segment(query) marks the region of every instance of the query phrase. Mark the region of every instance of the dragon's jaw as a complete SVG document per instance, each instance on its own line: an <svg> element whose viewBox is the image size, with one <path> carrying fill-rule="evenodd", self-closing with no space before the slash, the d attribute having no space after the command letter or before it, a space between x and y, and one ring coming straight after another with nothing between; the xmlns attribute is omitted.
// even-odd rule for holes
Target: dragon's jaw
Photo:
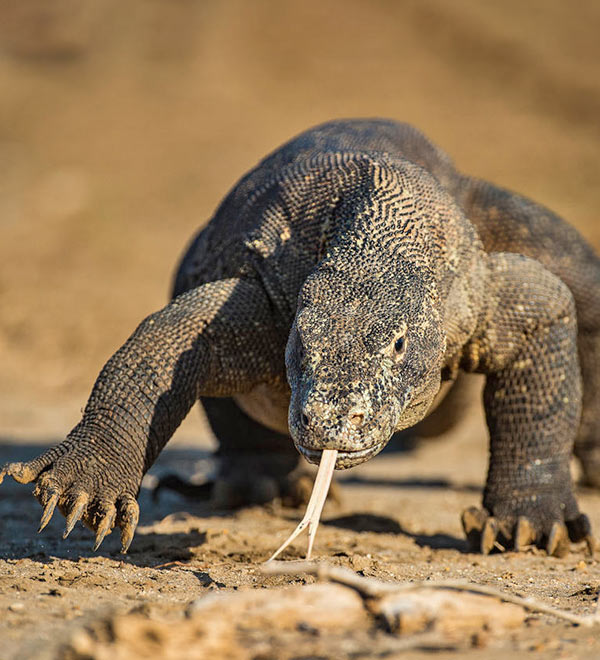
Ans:
<svg viewBox="0 0 600 660"><path fill-rule="evenodd" d="M371 446L361 450L351 451L337 451L337 459L335 465L335 470L341 470L351 468L365 462L380 452L388 442L382 441ZM315 464L320 464L324 450L306 447L296 442L295 446L308 462Z"/></svg>

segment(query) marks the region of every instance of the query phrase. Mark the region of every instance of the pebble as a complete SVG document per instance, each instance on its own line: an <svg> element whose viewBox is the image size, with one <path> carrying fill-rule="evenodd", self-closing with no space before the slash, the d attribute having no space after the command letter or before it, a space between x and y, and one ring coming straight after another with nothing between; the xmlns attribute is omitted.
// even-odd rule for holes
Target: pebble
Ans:
<svg viewBox="0 0 600 660"><path fill-rule="evenodd" d="M13 612L22 612L25 608L25 604L21 602L14 602L16 603L11 603L8 607L9 610Z"/></svg>

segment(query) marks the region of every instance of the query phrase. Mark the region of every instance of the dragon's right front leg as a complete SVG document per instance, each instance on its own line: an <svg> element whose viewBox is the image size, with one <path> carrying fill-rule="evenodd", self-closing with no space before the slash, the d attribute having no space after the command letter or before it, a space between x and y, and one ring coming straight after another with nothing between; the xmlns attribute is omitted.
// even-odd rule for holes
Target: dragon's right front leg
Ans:
<svg viewBox="0 0 600 660"><path fill-rule="evenodd" d="M80 518L96 533L96 549L116 523L121 529L122 551L126 551L132 540L139 514L137 498L142 478L200 395L225 396L246 391L280 371L286 337L280 337L265 293L254 280L230 279L205 284L179 296L163 309L145 319L122 347L109 359L97 379L81 420L64 441L32 461L8 464L0 472L0 482L7 473L20 483L36 482L34 493L44 508L40 530L48 523L57 505L66 518L65 537Z"/></svg>

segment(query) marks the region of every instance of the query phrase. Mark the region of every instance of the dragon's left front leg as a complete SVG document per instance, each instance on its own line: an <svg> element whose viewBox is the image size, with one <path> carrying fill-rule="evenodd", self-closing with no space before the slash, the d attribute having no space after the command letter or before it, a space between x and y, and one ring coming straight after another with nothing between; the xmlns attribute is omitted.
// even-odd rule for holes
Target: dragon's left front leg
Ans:
<svg viewBox="0 0 600 660"><path fill-rule="evenodd" d="M463 525L471 545L487 554L493 547L521 549L532 542L545 548L549 554L562 555L568 550L569 542L587 538L591 544L589 520L579 510L573 491L569 465L581 415L581 379L577 350L577 324L573 297L565 284L536 261L520 255L493 252L489 257L488 302L473 336L464 349L462 366L467 370L486 373L484 404L490 435L490 462L482 509L471 508L463 513Z"/></svg>

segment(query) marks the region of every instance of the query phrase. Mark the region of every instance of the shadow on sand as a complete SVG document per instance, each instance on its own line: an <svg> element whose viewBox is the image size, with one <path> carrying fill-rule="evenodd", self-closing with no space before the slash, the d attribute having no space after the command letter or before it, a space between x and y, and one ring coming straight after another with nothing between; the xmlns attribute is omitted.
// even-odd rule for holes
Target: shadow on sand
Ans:
<svg viewBox="0 0 600 660"><path fill-rule="evenodd" d="M468 553L468 546L465 539L446 534L416 534L406 530L394 519L384 516L368 513L357 513L322 521L324 525L360 532L370 532L384 534L396 534L410 537L421 547L428 547L434 549L455 549L462 553Z"/></svg>

